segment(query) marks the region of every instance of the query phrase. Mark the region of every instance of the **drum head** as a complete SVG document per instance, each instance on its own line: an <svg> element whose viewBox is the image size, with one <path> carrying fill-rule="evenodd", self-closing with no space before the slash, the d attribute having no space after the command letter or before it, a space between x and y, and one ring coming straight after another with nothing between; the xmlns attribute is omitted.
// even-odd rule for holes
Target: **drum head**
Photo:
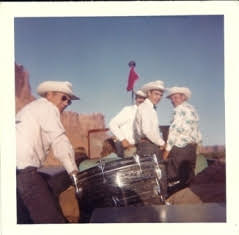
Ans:
<svg viewBox="0 0 239 235"><path fill-rule="evenodd" d="M104 162L106 163L114 161L121 159L122 158L120 158L114 153L111 154L107 156L102 158L92 159L87 159L83 161L79 164L79 171L82 172L91 168L95 167L101 163L99 162Z"/></svg>

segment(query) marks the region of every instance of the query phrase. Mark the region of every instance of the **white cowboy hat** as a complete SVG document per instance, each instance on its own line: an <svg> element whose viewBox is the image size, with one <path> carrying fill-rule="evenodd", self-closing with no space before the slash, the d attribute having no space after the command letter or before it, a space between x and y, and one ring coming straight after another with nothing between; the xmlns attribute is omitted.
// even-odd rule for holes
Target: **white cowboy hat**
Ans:
<svg viewBox="0 0 239 235"><path fill-rule="evenodd" d="M191 96L191 92L189 88L185 87L173 87L168 89L168 94L166 98L170 98L170 96L177 93L184 94L188 100Z"/></svg>
<svg viewBox="0 0 239 235"><path fill-rule="evenodd" d="M147 91L152 90L159 90L163 91L165 90L164 83L163 81L158 80L156 81L147 83L144 85L143 86L141 89L144 93L147 93Z"/></svg>
<svg viewBox="0 0 239 235"><path fill-rule="evenodd" d="M141 90L137 90L135 93L136 96L138 96L146 98L148 96Z"/></svg>
<svg viewBox="0 0 239 235"><path fill-rule="evenodd" d="M72 100L79 100L80 98L74 95L72 89L72 84L70 82L66 81L46 81L39 84L39 86L37 88L37 92L40 96L44 96L45 93L50 91L61 92L66 94L70 96Z"/></svg>

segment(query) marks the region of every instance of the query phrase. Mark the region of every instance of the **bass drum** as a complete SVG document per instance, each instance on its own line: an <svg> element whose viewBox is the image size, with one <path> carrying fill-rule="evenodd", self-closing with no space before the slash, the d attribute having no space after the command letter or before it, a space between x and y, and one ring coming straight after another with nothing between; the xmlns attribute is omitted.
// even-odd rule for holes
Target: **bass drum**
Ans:
<svg viewBox="0 0 239 235"><path fill-rule="evenodd" d="M164 204L167 191L167 182L166 169L164 164L158 160L156 156L140 156L136 155L136 156L109 162L102 161L98 161L97 165L78 173L77 178L77 185L76 190L80 208L80 222L89 222L92 213L95 208L110 207L117 207L134 206L158 204Z"/></svg>

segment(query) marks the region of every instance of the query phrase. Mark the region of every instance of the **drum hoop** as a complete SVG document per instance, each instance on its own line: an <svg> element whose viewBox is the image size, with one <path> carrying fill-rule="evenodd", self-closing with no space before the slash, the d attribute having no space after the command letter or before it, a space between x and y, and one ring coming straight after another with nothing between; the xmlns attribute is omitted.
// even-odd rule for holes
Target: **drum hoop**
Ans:
<svg viewBox="0 0 239 235"><path fill-rule="evenodd" d="M93 178L100 176L102 176L102 172L100 171L96 173L92 174L89 175L89 171L95 169L97 169L97 166L96 166L82 172L78 173L77 178L78 178L78 182L83 184L83 183L92 179ZM139 166L135 161L134 164L127 165L112 169L104 170L104 175L111 174L109 173L114 172L126 169L131 167L135 167ZM145 160L144 163L144 167L148 165L149 166L153 165L153 162L151 161L146 161L148 164L145 165Z"/></svg>
<svg viewBox="0 0 239 235"><path fill-rule="evenodd" d="M116 169L112 169L104 171L104 174L110 173L117 170L117 171L120 170L135 166L139 166L137 165L139 164L135 163L131 165L122 166ZM82 178L78 176L84 175L82 174L87 173L87 171L86 169L85 171L78 173L77 177L79 181L80 180L86 181L83 179L86 177L82 176ZM101 176L102 174L102 172L99 172L93 175L89 176L88 176L86 180L89 179L93 178L97 176ZM88 169L89 170L94 168L92 168Z"/></svg>

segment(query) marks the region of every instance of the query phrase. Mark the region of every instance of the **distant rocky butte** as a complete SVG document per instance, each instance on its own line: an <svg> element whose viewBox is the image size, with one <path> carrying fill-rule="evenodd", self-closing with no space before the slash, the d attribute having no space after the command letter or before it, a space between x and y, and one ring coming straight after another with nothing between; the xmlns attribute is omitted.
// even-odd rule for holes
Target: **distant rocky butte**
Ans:
<svg viewBox="0 0 239 235"><path fill-rule="evenodd" d="M61 119L67 135L69 138L76 152L76 154L79 149L81 152L85 150L88 155L88 131L92 129L101 129L105 128L104 116L100 113L84 114L80 114L75 112L69 111L65 111L62 115ZM31 88L29 80L29 74L22 65L15 64L15 95L16 109L16 113L27 104L31 102L36 99L31 92ZM62 165L57 159L55 159L52 153L50 153L46 160L45 165L49 166L50 165ZM101 149L101 144L96 144L91 150L91 157L98 157ZM106 134L100 133L94 140L95 143L102 142L102 138L106 138Z"/></svg>
<svg viewBox="0 0 239 235"><path fill-rule="evenodd" d="M207 153L214 152L214 153L221 152L225 152L225 146L221 145L213 145L211 146L205 146L201 147L200 151L203 155L203 153Z"/></svg>

